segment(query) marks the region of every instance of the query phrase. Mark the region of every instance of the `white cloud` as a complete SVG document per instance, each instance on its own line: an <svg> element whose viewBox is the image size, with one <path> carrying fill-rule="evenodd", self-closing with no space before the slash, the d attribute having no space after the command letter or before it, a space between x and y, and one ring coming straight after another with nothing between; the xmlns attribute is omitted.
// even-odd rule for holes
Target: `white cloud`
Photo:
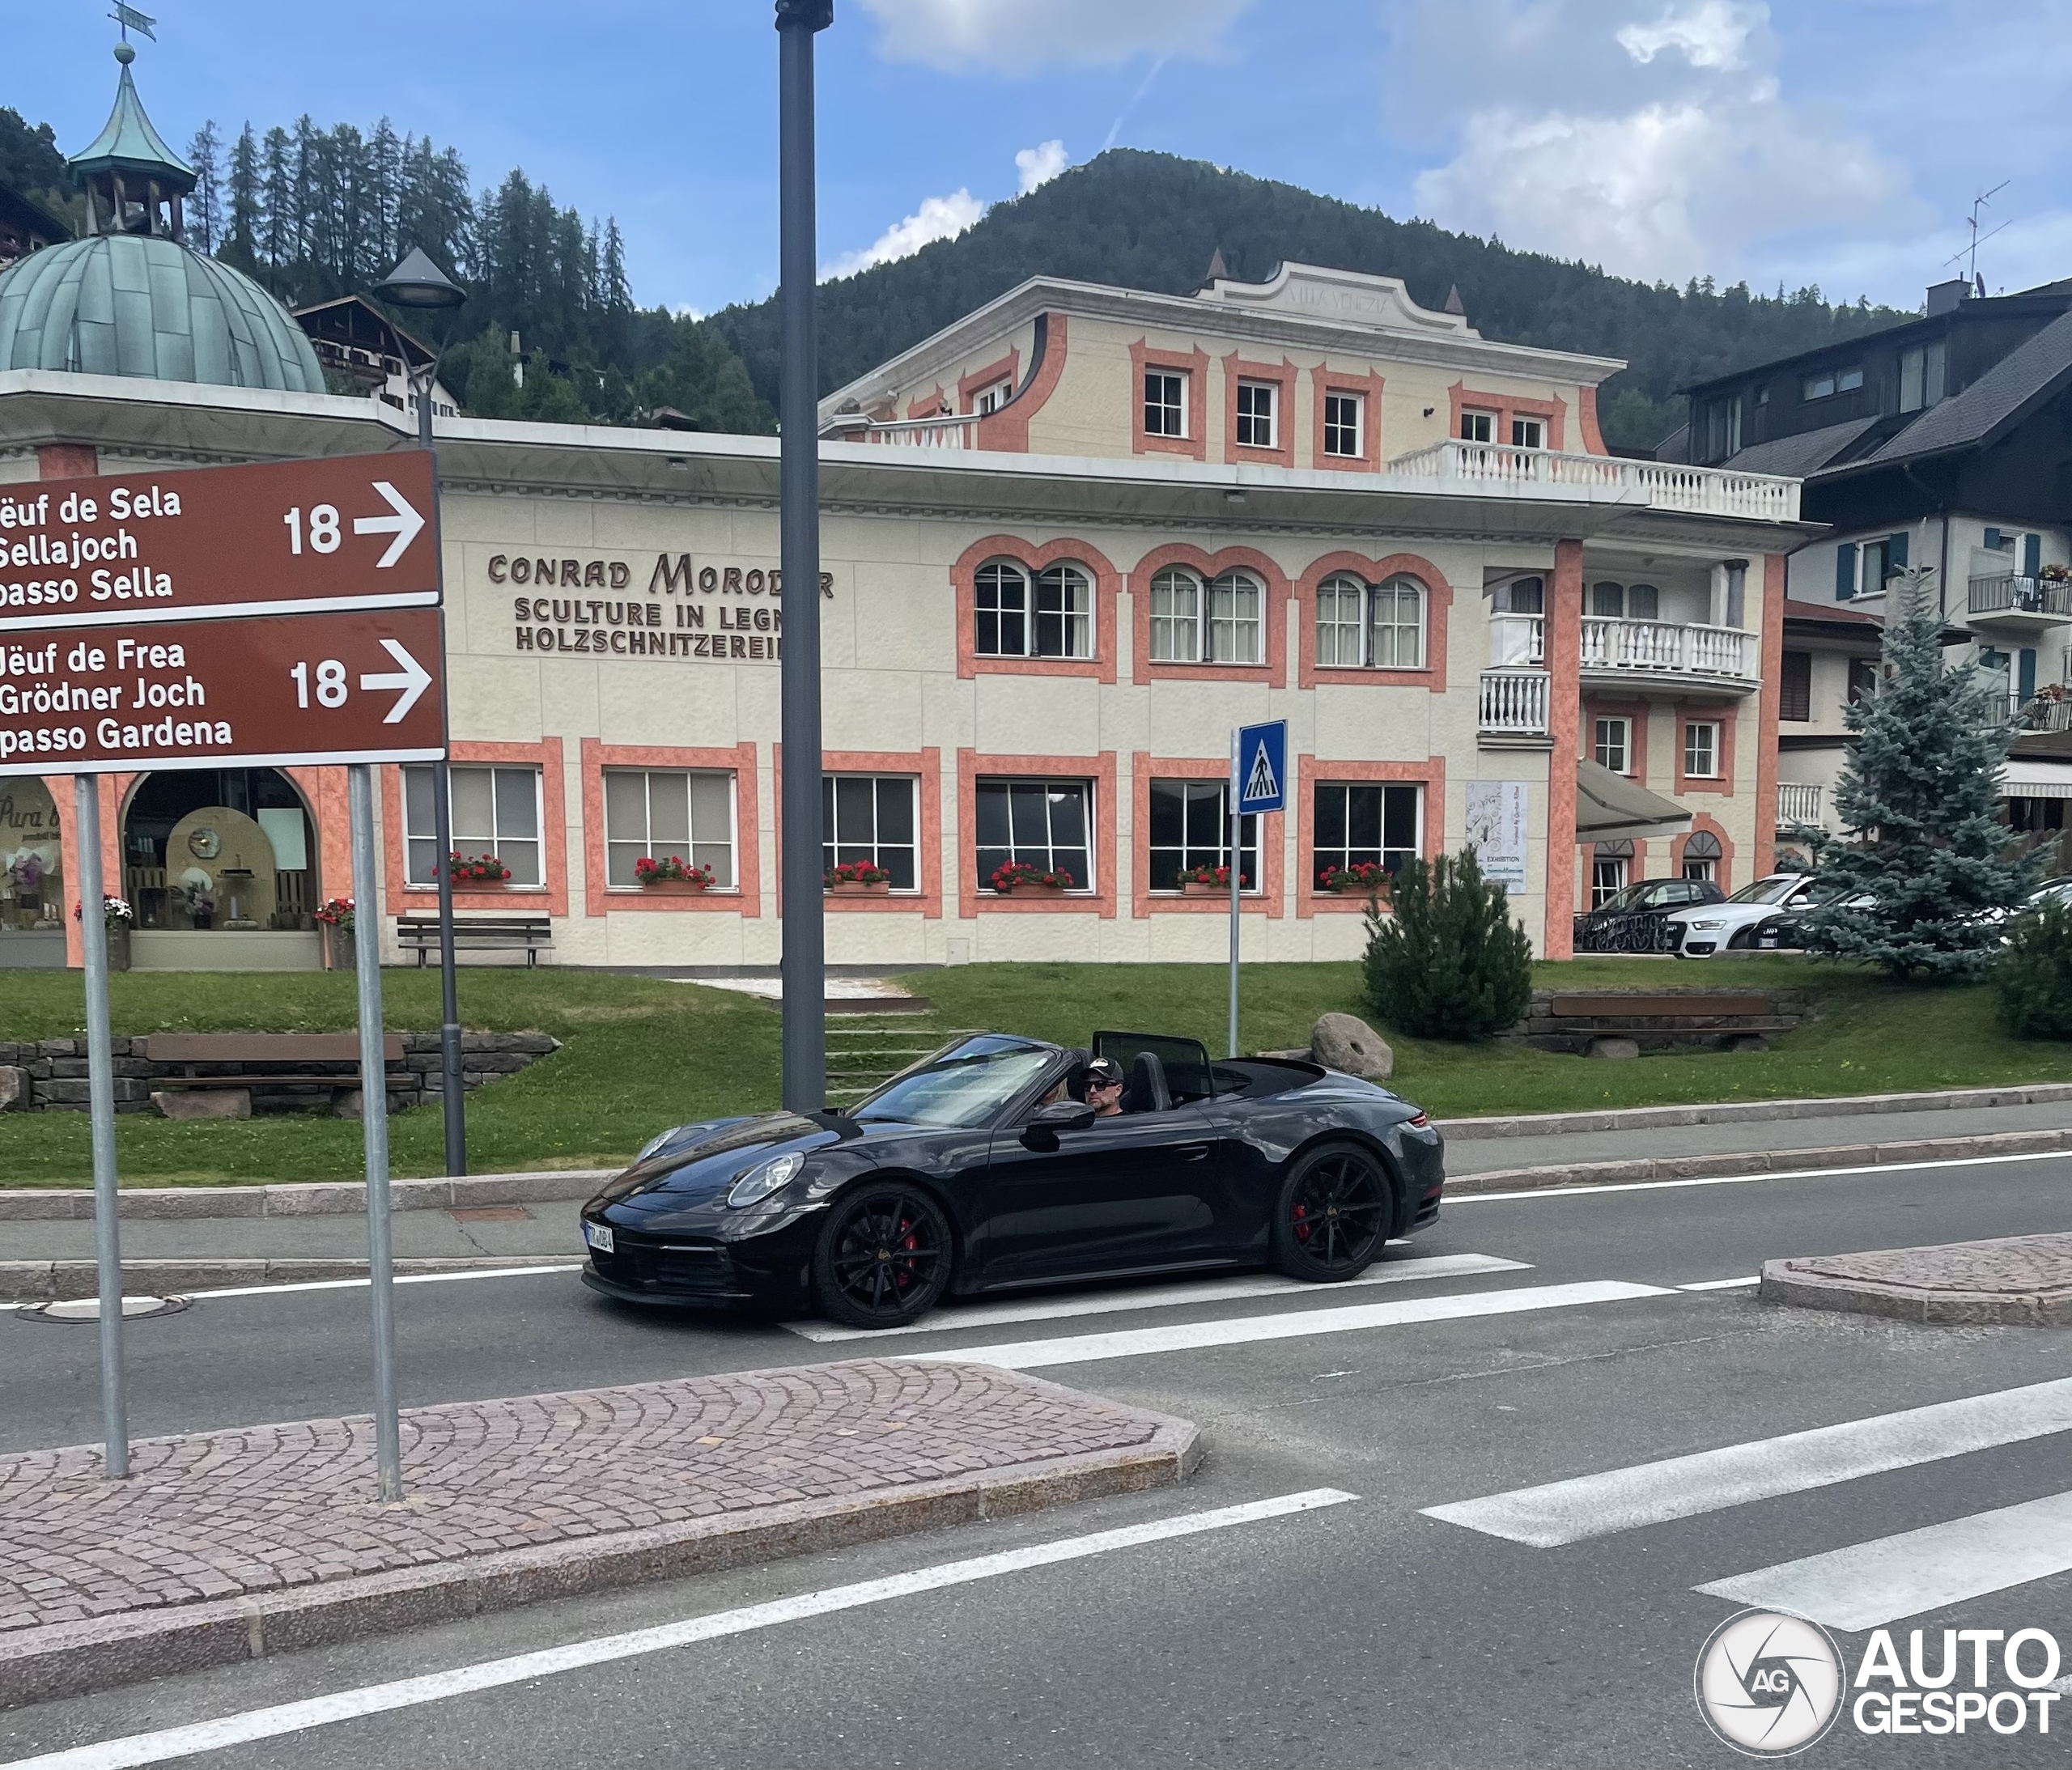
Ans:
<svg viewBox="0 0 2072 1770"><path fill-rule="evenodd" d="M1025 195L1051 180L1064 171L1070 162L1061 139L1051 139L1033 147L1019 150L1014 156L1018 175L1017 195Z"/></svg>
<svg viewBox="0 0 2072 1770"><path fill-rule="evenodd" d="M1142 53L1205 56L1217 53L1227 28L1252 4L1252 0L862 0L881 27L880 52L889 60L916 62L950 72L982 70L1020 75L1059 66L1113 66Z"/></svg>
<svg viewBox="0 0 2072 1770"><path fill-rule="evenodd" d="M1921 228L1904 175L1867 135L1848 127L1823 108L1786 100L1776 73L1778 53L1766 6L1702 0L1620 22L1617 14L1637 9L1597 0L1429 0L1406 33L1423 66L1403 72L1429 90L1432 71L1481 55L1477 104L1452 120L1462 145L1451 161L1420 173L1414 187L1420 209L1445 225L1496 236L1509 244L1597 262L1619 274L1677 282L1708 273L1728 281L1770 261L1764 244L1819 237L1830 257L1851 240ZM1543 101L1549 91L1568 95L1558 108Z"/></svg>
<svg viewBox="0 0 2072 1770"><path fill-rule="evenodd" d="M961 188L952 194L926 197L915 212L890 226L870 247L846 255L823 270L822 280L847 276L870 267L911 257L935 241L957 237L982 217L984 206L966 189Z"/></svg>

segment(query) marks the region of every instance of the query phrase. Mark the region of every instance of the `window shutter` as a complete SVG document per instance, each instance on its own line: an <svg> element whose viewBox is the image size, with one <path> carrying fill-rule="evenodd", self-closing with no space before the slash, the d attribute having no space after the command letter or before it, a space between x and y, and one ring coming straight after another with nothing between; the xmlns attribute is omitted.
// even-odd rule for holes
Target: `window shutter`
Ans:
<svg viewBox="0 0 2072 1770"><path fill-rule="evenodd" d="M1855 594L1858 552L1857 544L1843 542L1837 548L1835 593L1837 601L1851 600Z"/></svg>
<svg viewBox="0 0 2072 1770"><path fill-rule="evenodd" d="M1778 717L1784 720L1802 722L1811 719L1811 655L1805 652L1787 651L1782 653Z"/></svg>
<svg viewBox="0 0 2072 1770"><path fill-rule="evenodd" d="M2040 534L2032 533L2023 537L2023 575L2035 578L2040 571Z"/></svg>
<svg viewBox="0 0 2072 1770"><path fill-rule="evenodd" d="M1984 531L1982 542L1984 548L1988 550L2001 550L2002 543L2002 532L1996 527L1986 527Z"/></svg>
<svg viewBox="0 0 2072 1770"><path fill-rule="evenodd" d="M2019 652L2018 680L2018 693L2022 702L2026 702L2033 698L2036 691L2037 669L2037 652L2034 647L2023 647Z"/></svg>
<svg viewBox="0 0 2072 1770"><path fill-rule="evenodd" d="M1904 533L1896 533L1887 538L1887 562L1888 570L1904 569L1909 565L1909 536Z"/></svg>

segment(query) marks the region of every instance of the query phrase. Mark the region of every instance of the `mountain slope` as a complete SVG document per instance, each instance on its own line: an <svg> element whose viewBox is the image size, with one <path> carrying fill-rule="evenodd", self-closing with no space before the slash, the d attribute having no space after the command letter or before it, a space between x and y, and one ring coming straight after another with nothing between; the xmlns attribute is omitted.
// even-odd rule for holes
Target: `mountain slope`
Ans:
<svg viewBox="0 0 2072 1770"><path fill-rule="evenodd" d="M1025 197L996 206L965 235L820 288L822 390L837 387L1033 275L1042 274L1173 293L1191 292L1219 248L1233 277L1263 280L1279 261L1294 261L1401 277L1420 303L1437 309L1457 285L1471 322L1488 338L1623 357L1630 365L1602 390L1599 408L1607 442L1646 447L1682 418L1677 388L1753 363L1896 322L1907 316L1866 304L1830 306L1815 288L1769 298L1698 282L1683 291L1613 277L1594 268L1508 247L1203 163L1133 150L1111 150ZM779 322L775 300L724 309L711 321L745 360L758 394L775 402Z"/></svg>

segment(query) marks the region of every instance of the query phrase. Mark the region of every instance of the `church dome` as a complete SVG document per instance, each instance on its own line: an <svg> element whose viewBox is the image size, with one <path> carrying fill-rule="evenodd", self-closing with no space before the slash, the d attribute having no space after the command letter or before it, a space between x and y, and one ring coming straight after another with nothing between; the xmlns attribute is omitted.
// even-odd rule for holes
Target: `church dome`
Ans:
<svg viewBox="0 0 2072 1770"><path fill-rule="evenodd" d="M0 369L34 368L321 393L326 384L311 342L280 302L243 273L169 238L146 234L100 234L43 248L0 274Z"/></svg>

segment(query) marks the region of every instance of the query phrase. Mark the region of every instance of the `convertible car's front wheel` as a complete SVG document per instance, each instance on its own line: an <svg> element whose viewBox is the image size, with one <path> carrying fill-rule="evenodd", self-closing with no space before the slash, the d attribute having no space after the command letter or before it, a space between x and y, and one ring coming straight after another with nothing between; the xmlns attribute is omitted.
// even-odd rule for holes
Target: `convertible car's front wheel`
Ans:
<svg viewBox="0 0 2072 1770"><path fill-rule="evenodd" d="M947 1286L952 1261L951 1229L941 1210L925 1193L912 1186L883 1185L863 1187L841 1199L830 1212L817 1244L813 1261L816 1299L822 1313L843 1325L864 1328L891 1327L911 1322L934 1305Z"/></svg>
<svg viewBox="0 0 2072 1770"><path fill-rule="evenodd" d="M1310 1151L1294 1164L1281 1190L1273 1225L1274 1263L1284 1275L1302 1280L1327 1282L1354 1277L1369 1265L1384 1245L1391 1214L1391 1185L1378 1157L1357 1145L1335 1143Z"/></svg>

